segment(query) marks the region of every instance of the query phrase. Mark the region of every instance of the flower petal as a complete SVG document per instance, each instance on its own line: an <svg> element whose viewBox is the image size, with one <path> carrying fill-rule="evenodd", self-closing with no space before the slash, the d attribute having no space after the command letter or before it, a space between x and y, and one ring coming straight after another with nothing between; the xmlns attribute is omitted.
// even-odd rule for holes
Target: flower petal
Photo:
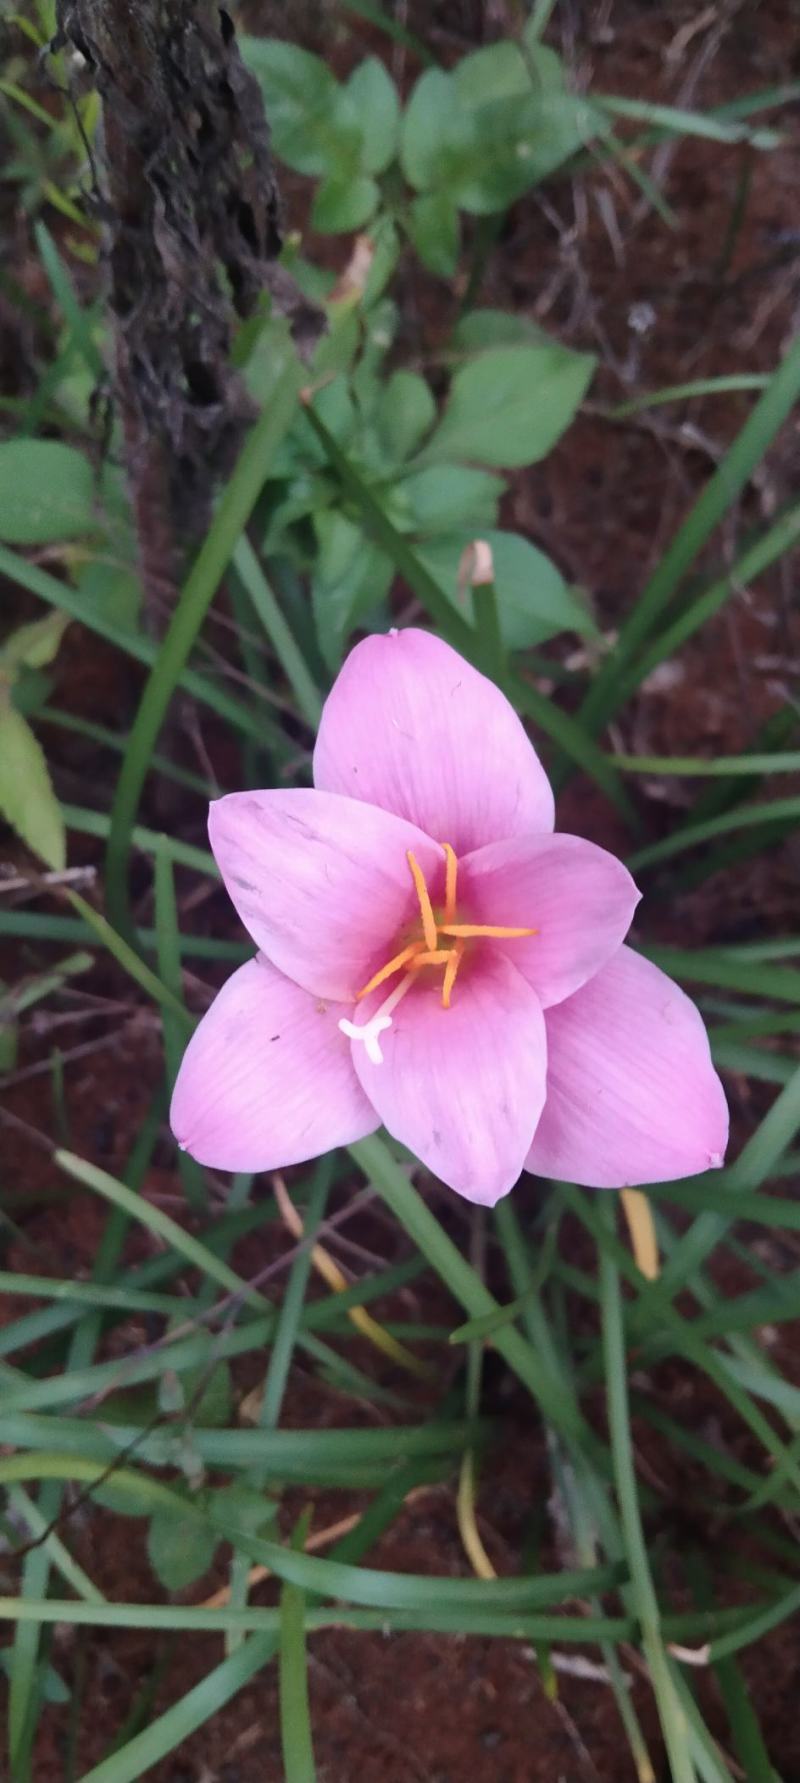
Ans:
<svg viewBox="0 0 800 1783"><path fill-rule="evenodd" d="M394 1012L391 1028L380 1036L384 1063L372 1064L362 1042L353 1042L353 1061L364 1088L388 1131L452 1188L470 1201L491 1206L513 1187L520 1173L545 1097L546 1047L544 1019L536 995L505 958L486 949L484 958L461 970L449 1009L442 1008L439 984L423 983L412 988ZM365 1020L381 1005L381 991L366 1001Z"/></svg>
<svg viewBox="0 0 800 1783"><path fill-rule="evenodd" d="M378 1122L353 1070L348 1043L337 1027L344 1007L320 1003L259 956L239 968L222 988L190 1040L171 1099L170 1123L179 1145L206 1166L231 1171L263 1171L295 1164L373 1132Z"/></svg>
<svg viewBox="0 0 800 1783"><path fill-rule="evenodd" d="M368 638L356 646L342 668L324 707L314 757L314 785L377 804L414 822L437 840L450 843L459 854L512 835L553 830L554 801L547 777L516 713L499 689L446 644L427 632L413 629Z"/></svg>
<svg viewBox="0 0 800 1783"><path fill-rule="evenodd" d="M525 1164L534 1173L598 1188L612 1188L685 1178L722 1163L727 1142L728 1114L722 1086L712 1064L705 1027L695 1005L666 974L626 946L578 992L547 1013L548 1071L546 1106Z"/></svg>
<svg viewBox="0 0 800 1783"><path fill-rule="evenodd" d="M210 805L209 838L230 898L256 943L280 970L314 994L352 1002L365 983L402 943L398 937L419 910L406 853L412 850L430 886L442 879L443 851L412 825L387 812L352 799L307 789L232 793Z"/></svg>
<svg viewBox="0 0 800 1783"><path fill-rule="evenodd" d="M563 1001L589 980L618 950L627 932L640 895L627 869L611 853L580 837L562 834L496 842L471 854L459 864L459 901L469 919L482 923L536 928L535 936L495 942L533 986L544 1009Z"/></svg>

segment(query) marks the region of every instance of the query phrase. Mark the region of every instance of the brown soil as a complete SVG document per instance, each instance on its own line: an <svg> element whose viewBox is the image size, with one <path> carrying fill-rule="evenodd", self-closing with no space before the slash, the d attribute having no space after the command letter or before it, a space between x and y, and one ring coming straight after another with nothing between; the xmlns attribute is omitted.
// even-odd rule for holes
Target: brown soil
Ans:
<svg viewBox="0 0 800 1783"><path fill-rule="evenodd" d="M506 519L539 542L591 596L604 626L616 625L753 400L735 396L654 411L614 428L595 411L638 391L725 372L770 370L798 319L798 278L794 146L767 157L703 142L664 149L659 175L677 227L643 213L629 183L598 169L579 188L556 182L514 209L487 272L481 301L525 311L567 342L599 351L602 367L587 411L546 464L514 479ZM556 1702L544 1692L533 1651L510 1642L360 1634L338 1630L311 1640L310 1681L320 1783L462 1783L633 1783L634 1771L606 1684L561 1672ZM656 6L645 0L567 4L555 10L568 59L597 89L703 108L797 76L797 7L791 3ZM733 751L748 746L765 716L789 697L800 647L787 570L737 598L626 711L618 729L621 746L643 752ZM80 987L109 1002L60 1004L77 1019L63 1028L64 1114L53 1103L50 1073L29 1075L54 1045L54 1028L32 1020L6 1107L35 1128L65 1137L75 1150L112 1170L121 1167L161 1075L160 1030L110 967L101 964ZM85 1688L75 1775L99 1760L160 1657L168 1658L156 1695L157 1711L178 1698L222 1656L211 1637L187 1638L168 1649L146 1634L55 1631L51 1655L59 1671ZM533 1522L542 1524L543 1565L563 1562L547 1505L549 1479L542 1435L525 1400L489 1360L485 1408L502 1423L480 1485L481 1533L499 1572L516 1571ZM680 898L646 901L640 930L681 944L787 932L796 912L796 844L738 865ZM103 1218L98 1202L67 1190L45 1151L18 1129L6 1135L6 1173L20 1236L8 1248L6 1267L82 1275L96 1249ZM282 1772L274 1667L150 1775L160 1783L280 1783ZM706 1478L645 1426L637 1430L642 1477L662 1486L671 1545L702 1545L718 1579L738 1538L736 1523L705 1502ZM786 1627L746 1657L744 1669L783 1783L800 1781L800 1735L794 1710L800 1631ZM451 1484L417 1497L369 1559L371 1564L432 1575L464 1573ZM136 706L139 672L87 634L69 637L58 662L59 698L73 710L122 728ZM105 1591L118 1600L149 1601L158 1593L143 1551L141 1527L84 1505L70 1522L70 1542ZM664 1362L644 1383L663 1409L756 1466L746 1438L707 1385ZM386 1420L386 1411L335 1395L297 1367L291 1381L285 1421L300 1428ZM770 515L789 490L794 440L789 427L726 526L722 549L730 549L737 525ZM108 758L80 739L58 737L62 792L89 804L108 803ZM479 41L503 7L444 0L435 9L441 51L449 60ZM605 803L578 779L565 790L558 821L614 847L626 844ZM452 315L450 293L417 274L406 307L432 351ZM37 1747L35 1783L64 1783L68 1710L46 1710ZM370 1209L344 1228L350 1238L392 1262L405 1253L402 1236ZM452 1325L448 1298L425 1276L402 1294L403 1316ZM171 1146L163 1144L145 1190L179 1216L182 1206ZM739 1138L753 1129L769 1093L736 1077L728 1083ZM650 783L637 789L646 833L657 836L670 820L674 787ZM359 1506L357 1495L315 1494L314 1528L323 1528ZM624 1655L649 1742L660 1752L650 1693ZM234 1259L252 1275L281 1245L259 1237ZM191 910L193 927L229 922L219 893ZM455 1237L468 1244L466 1210L432 1188ZM710 1680L697 1673L704 1711L722 1735L725 1723ZM725 246L742 172L751 180L741 227ZM747 1271L730 1261L719 1276L727 1292L752 1285ZM236 1367L236 1390L244 1394L260 1378L258 1357ZM203 812L187 794L183 833L199 839ZM210 725L202 740L222 772L227 742ZM109 1355L148 1339L128 1325L113 1336ZM34 948L8 955L8 976L37 963ZM197 1603L225 1578L222 1571L186 1595ZM426 32L429 8L411 5L409 26ZM251 0L248 19L264 28L268 8ZM790 1334L781 1328L781 1366L791 1367ZM96 845L81 841L74 860L97 860ZM535 1184L520 1190L521 1211L536 1206ZM326 242L325 255L346 258L348 243ZM352 39L338 38L336 56L352 54ZM301 1505L285 1504L287 1529ZM570 1233L579 1263L583 1240Z"/></svg>

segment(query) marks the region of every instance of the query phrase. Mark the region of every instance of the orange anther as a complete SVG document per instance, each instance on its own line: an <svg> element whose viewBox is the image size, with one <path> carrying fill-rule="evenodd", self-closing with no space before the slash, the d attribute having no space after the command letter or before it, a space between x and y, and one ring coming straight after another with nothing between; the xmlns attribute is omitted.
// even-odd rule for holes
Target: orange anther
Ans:
<svg viewBox="0 0 800 1783"><path fill-rule="evenodd" d="M454 948L450 952L443 982L442 997L442 1003L445 1010L450 1008L452 993L464 953L465 944L464 940L456 940Z"/></svg>
<svg viewBox="0 0 800 1783"><path fill-rule="evenodd" d="M414 882L419 904L425 944L429 951L435 952L437 947L437 926L425 877L412 852L408 850L407 858Z"/></svg>
<svg viewBox="0 0 800 1783"><path fill-rule="evenodd" d="M446 860L445 917L445 922L452 923L455 918L457 906L457 885L458 863L456 855L451 845L446 843L442 845Z"/></svg>
<svg viewBox="0 0 800 1783"><path fill-rule="evenodd" d="M520 938L532 936L539 932L535 928L512 927L493 925L446 923L440 926L439 933L449 937L468 938L482 937L487 938Z"/></svg>

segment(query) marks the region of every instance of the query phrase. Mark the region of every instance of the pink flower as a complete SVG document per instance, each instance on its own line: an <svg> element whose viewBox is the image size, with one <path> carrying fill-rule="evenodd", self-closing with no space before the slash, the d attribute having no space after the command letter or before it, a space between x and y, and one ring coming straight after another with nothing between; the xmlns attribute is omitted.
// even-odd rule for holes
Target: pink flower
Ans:
<svg viewBox="0 0 800 1783"><path fill-rule="evenodd" d="M447 1184L471 1201L492 1205L512 1188L522 1169L590 1186L615 1187L688 1176L722 1162L727 1138L727 1109L700 1015L680 987L623 943L640 895L625 867L600 847L574 836L555 834L552 789L518 718L501 692L441 640L412 629L366 639L351 652L325 705L314 757L314 789L242 792L211 804L209 836L227 891L260 952L228 980L189 1043L174 1092L170 1121L180 1145L207 1166L258 1172L293 1164L367 1135L382 1124Z"/></svg>

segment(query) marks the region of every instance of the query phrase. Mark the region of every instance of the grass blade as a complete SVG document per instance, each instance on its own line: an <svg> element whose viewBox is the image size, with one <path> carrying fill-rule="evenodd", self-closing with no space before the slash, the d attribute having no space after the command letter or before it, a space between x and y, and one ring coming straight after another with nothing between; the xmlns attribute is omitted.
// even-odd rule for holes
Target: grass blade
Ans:
<svg viewBox="0 0 800 1783"><path fill-rule="evenodd" d="M112 923L124 935L131 929L127 874L127 863L135 817L148 766L172 696L221 579L262 488L271 459L289 427L296 406L300 384L300 367L288 348L283 359L273 347L272 387L267 394L265 409L247 439L235 469L226 486L210 530L184 586L170 624L142 694L118 780L111 815L106 864L108 907Z"/></svg>

